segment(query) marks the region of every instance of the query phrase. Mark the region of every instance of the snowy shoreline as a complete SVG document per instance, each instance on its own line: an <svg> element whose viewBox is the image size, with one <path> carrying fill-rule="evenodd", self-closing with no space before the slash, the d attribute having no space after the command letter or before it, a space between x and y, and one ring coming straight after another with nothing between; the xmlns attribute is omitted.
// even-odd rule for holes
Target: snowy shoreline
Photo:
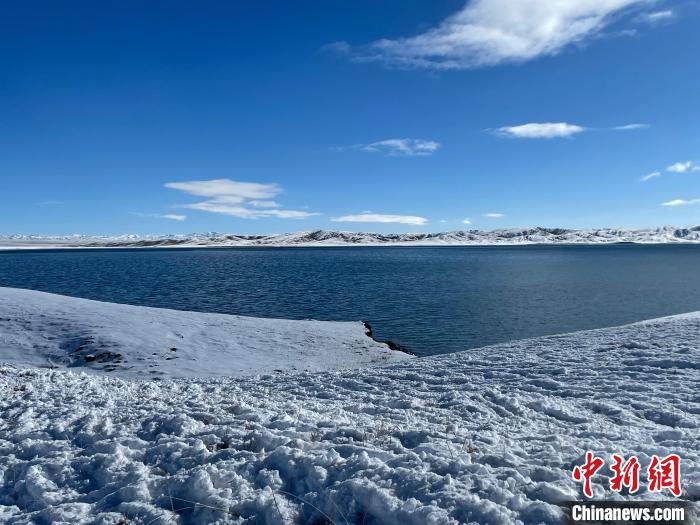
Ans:
<svg viewBox="0 0 700 525"><path fill-rule="evenodd" d="M193 312L102 302L22 289L0 287L0 362L49 368L60 367L106 372L126 378L244 376L281 370L318 371L339 368L358 368L392 363L410 357L391 343L382 343L371 338L369 326L361 322L300 321L281 319L268 319L220 314Z"/></svg>
<svg viewBox="0 0 700 525"><path fill-rule="evenodd" d="M612 453L638 456L644 472L652 455L681 455L683 499L700 512L700 392L700 311L617 327L522 340L436 357L411 359L393 352L401 360L383 367L364 361L365 369L258 373L250 377L172 377L165 372L157 382L123 368L108 372L39 368L25 364L0 365L0 523L17 524L60 522L110 524L124 522L150 524L261 523L412 524L563 524L563 503L582 498L580 485L571 480L572 466L580 464L587 449L608 459ZM102 342L147 330L172 330L170 311L86 301L83 308L52 294L0 289L0 344L6 349L20 341L25 349L65 327L106 331L111 321L124 318L124 308L140 312L127 320L141 329L117 332ZM593 480L595 499L660 500L672 496L647 492L645 487L632 497L606 491L608 470ZM346 325L351 332L325 344L364 340L375 349L360 323L328 323L329 332ZM276 328L284 342L306 342L306 336L294 339L303 321L293 321L295 330ZM30 311L24 325L8 321L9 316ZM195 318L191 336L211 326ZM180 360L162 362L163 370ZM98 304L117 313L95 310ZM25 342L27 330L37 337Z"/></svg>

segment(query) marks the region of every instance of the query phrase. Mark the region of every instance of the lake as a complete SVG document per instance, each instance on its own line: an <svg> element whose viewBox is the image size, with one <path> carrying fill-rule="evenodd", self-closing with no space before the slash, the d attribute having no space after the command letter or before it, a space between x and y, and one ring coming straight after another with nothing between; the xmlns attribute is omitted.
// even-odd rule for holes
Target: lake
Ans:
<svg viewBox="0 0 700 525"><path fill-rule="evenodd" d="M253 316L331 320L369 320L378 339L390 339L422 355L445 353L521 338L615 325L700 309L700 245L613 245L609 246L425 247L253 248L53 250L0 251L0 285L32 289L93 299L139 305Z"/></svg>

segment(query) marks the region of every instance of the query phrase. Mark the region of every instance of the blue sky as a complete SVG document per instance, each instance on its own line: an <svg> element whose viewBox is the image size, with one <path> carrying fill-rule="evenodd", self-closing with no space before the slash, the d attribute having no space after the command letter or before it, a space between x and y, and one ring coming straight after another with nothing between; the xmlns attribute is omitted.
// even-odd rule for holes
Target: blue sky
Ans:
<svg viewBox="0 0 700 525"><path fill-rule="evenodd" d="M5 3L0 24L0 233L86 234L219 232L272 233L317 228L371 231L431 231L531 226L594 227L639 227L700 224L700 73L696 55L700 48L699 3L628 0L487 0L424 2L389 0L266 2L28 2Z"/></svg>

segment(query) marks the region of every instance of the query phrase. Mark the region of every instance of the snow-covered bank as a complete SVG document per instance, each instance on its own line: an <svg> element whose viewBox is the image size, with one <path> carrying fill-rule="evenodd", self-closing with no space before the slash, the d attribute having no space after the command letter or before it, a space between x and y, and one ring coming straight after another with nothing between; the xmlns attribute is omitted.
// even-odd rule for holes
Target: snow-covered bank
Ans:
<svg viewBox="0 0 700 525"><path fill-rule="evenodd" d="M245 247L266 246L270 247L357 246L475 246L553 244L609 244L624 243L647 244L679 244L700 243L700 226L685 228L665 226L657 228L637 229L606 228L586 229L544 228L516 228L487 231L471 230L430 233L409 233L391 234L318 230L272 235L244 235L213 233L178 235L153 235L91 236L72 235L68 236L45 236L17 235L0 237L0 249L73 248L98 248L111 247L122 248L155 247Z"/></svg>
<svg viewBox="0 0 700 525"><path fill-rule="evenodd" d="M638 455L644 472L652 455L681 454L683 495L697 511L700 494L700 312L620 327L519 341L446 356L408 360L384 368L293 374L270 374L255 378L182 379L155 381L124 380L110 376L7 366L0 371L0 480L0 522L12 524L60 522L110 524L232 523L433 524L562 524L562 502L580 497L580 488L571 478L572 467L583 462L584 453ZM605 475L593 479L597 498L611 497ZM650 494L644 486L632 499L670 499L668 494Z"/></svg>
<svg viewBox="0 0 700 525"><path fill-rule="evenodd" d="M272 372L279 369L313 371L382 365L409 357L367 337L362 322L333 322L268 319L182 311L107 303L26 290L0 287L0 362L41 367L78 367L132 378L238 376Z"/></svg>

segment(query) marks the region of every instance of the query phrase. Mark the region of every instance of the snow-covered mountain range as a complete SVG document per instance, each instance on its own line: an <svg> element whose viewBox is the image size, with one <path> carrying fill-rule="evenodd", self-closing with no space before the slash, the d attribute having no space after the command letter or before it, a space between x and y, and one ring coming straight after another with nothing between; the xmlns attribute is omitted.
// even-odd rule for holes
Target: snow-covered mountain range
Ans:
<svg viewBox="0 0 700 525"><path fill-rule="evenodd" d="M74 235L58 236L16 235L0 237L0 247L8 248L57 247L157 247L248 246L323 246L414 245L432 246L447 245L511 245L534 244L603 244L626 243L652 244L669 243L700 243L700 226L683 228L679 227L666 226L646 229L627 229L613 228L581 229L547 228L541 227L485 231L479 230L466 230L436 233L401 233L391 234L318 230L269 235L244 235L212 233L177 235L141 235L95 236Z"/></svg>

